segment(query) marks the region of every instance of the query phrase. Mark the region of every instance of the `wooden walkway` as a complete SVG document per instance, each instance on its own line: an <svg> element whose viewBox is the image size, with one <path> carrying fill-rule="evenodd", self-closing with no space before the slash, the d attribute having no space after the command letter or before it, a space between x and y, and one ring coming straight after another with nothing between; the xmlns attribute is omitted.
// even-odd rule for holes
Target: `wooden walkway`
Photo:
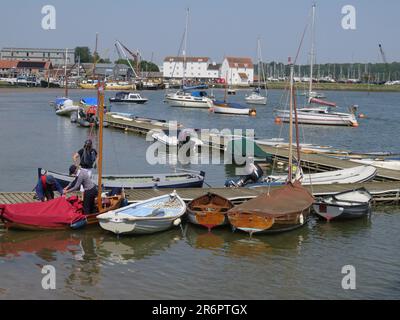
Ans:
<svg viewBox="0 0 400 320"><path fill-rule="evenodd" d="M370 182L362 184L344 184L308 186L307 187L315 197L337 193L343 191L355 189L359 188L363 186L373 195L374 202L379 203L400 204L400 182ZM267 192L268 188L263 187L254 189L244 188L197 188L177 189L178 194L187 202L208 192L216 193L229 199L235 204L239 204L245 201L255 197L265 192ZM145 200L154 197L170 193L174 190L171 189L136 189L125 191L128 201L133 203ZM23 193L15 192L10 192L6 193L0 193L0 204L8 204L28 202L33 202L34 193L28 192ZM274 186L269 189L272 190L279 187Z"/></svg>
<svg viewBox="0 0 400 320"><path fill-rule="evenodd" d="M302 168L308 168L314 171L328 171L344 169L360 166L360 164L349 160L343 159L339 159L324 155L320 154L313 154L309 153L301 152ZM377 175L374 180L381 181L400 181L400 171L396 170L392 170L380 168L377 168ZM272 155L276 160L287 162L288 158L288 149L272 147L272 146L259 145L260 148L265 152Z"/></svg>

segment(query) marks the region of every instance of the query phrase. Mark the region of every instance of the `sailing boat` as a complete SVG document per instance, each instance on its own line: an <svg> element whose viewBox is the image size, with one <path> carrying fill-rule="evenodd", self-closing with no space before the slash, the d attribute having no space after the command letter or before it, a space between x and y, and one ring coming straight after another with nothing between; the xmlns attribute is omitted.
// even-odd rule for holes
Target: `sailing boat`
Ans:
<svg viewBox="0 0 400 320"><path fill-rule="evenodd" d="M294 79L293 81L294 66L290 62L290 115L289 138L289 170L286 185L270 192L261 195L238 206L228 211L228 219L233 228L247 232L251 235L254 233L267 233L288 231L302 226L307 222L314 199L312 195L302 186L298 177L300 170L300 155L298 125L296 113L296 107L294 103ZM296 133L296 138L298 170L294 176L292 171L293 165L293 117L295 117Z"/></svg>
<svg viewBox="0 0 400 320"><path fill-rule="evenodd" d="M264 69L262 65L262 64L260 40L259 38L257 42L258 64L257 66L258 70L258 86L250 95L245 98L246 103L250 104L261 105L266 105L267 101L267 100L266 78L264 74ZM261 91L261 75L265 84L265 96L262 96Z"/></svg>
<svg viewBox="0 0 400 320"><path fill-rule="evenodd" d="M68 96L68 80L67 61L68 49L66 49L65 52L65 64L64 69L65 67L64 76L64 89L65 87L64 97L58 98L55 101L55 102L51 104L54 106L56 114L60 116L71 116L71 114L78 111L79 110L79 106L74 104L73 100L69 99Z"/></svg>
<svg viewBox="0 0 400 320"><path fill-rule="evenodd" d="M314 49L314 33L315 11L316 5L313 3L312 10L312 43L311 56L310 73L309 90L308 94L309 96L308 100L309 106L297 110L298 123L317 125L330 125L347 126L358 127L358 122L356 116L357 106L350 106L350 113L333 112L331 109L337 107L336 103L316 98L316 94L312 90L313 78L312 80L313 71ZM276 116L275 121L276 123L289 122L290 115L288 110L275 110L274 112Z"/></svg>
<svg viewBox="0 0 400 320"><path fill-rule="evenodd" d="M256 111L255 109L251 109L238 103L230 102L227 101L227 81L225 81L225 90L224 99L223 101L217 100L213 100L213 106L209 110L215 113L225 114L238 115L245 115L256 116Z"/></svg>
<svg viewBox="0 0 400 320"><path fill-rule="evenodd" d="M201 89L205 89L208 87L204 85L189 87L185 87L186 78L187 56L186 58L187 42L187 36L189 13L189 9L187 9L186 22L184 36L183 63L183 67L182 86L180 90L174 93L168 93L165 97L165 101L171 106L176 107L199 108L208 108L212 107L212 100L208 96L207 92ZM181 61L178 57L178 62Z"/></svg>

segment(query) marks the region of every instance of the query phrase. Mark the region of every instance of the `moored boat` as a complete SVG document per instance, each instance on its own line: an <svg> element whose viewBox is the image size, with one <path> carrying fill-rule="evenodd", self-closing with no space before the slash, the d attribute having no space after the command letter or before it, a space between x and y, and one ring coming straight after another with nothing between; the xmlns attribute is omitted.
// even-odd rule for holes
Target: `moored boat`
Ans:
<svg viewBox="0 0 400 320"><path fill-rule="evenodd" d="M154 174L123 175L104 175L102 178L103 190L115 190L116 188L135 189L166 188L201 188L203 185L205 173L201 171L198 173L188 173L184 172L180 173ZM64 187L74 180L74 178L66 174L50 171L44 171L50 174ZM97 182L97 175L93 175L92 180ZM40 169L43 173L44 170Z"/></svg>
<svg viewBox="0 0 400 320"><path fill-rule="evenodd" d="M71 99L67 99L61 103L56 105L55 110L56 108L56 114L60 116L71 116L71 114L78 111L80 107L81 106L75 105Z"/></svg>
<svg viewBox="0 0 400 320"><path fill-rule="evenodd" d="M175 226L179 226L181 223L181 217L186 213L186 204L176 192L173 193L154 198L112 211L102 214L97 217L102 228L118 235L139 234L150 234L167 230Z"/></svg>
<svg viewBox="0 0 400 320"><path fill-rule="evenodd" d="M317 215L329 221L333 220L350 219L360 218L366 216L370 213L371 207L372 195L364 188L359 188L359 189L342 192L337 194L321 198L314 203L313 208Z"/></svg>
<svg viewBox="0 0 400 320"><path fill-rule="evenodd" d="M121 92L117 92L115 96L111 98L108 100L112 103L125 103L142 104L146 103L148 100L147 98L143 98L139 93L133 92L128 92L125 91Z"/></svg>
<svg viewBox="0 0 400 320"><path fill-rule="evenodd" d="M197 225L203 226L210 230L215 227L216 227L228 224L227 212L234 207L231 201L223 197L213 193L208 193L204 195L192 200L188 205L188 218L191 223Z"/></svg>
<svg viewBox="0 0 400 320"><path fill-rule="evenodd" d="M213 100L213 105L210 109L212 112L221 114L242 115L246 115L255 116L256 114L256 110L243 106L238 103L236 103L221 101L215 100L214 102Z"/></svg>

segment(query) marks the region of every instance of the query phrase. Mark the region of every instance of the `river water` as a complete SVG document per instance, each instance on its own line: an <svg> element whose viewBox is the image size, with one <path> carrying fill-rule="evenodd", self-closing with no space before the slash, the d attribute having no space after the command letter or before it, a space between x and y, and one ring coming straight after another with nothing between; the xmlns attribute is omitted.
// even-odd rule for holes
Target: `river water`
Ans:
<svg viewBox="0 0 400 320"><path fill-rule="evenodd" d="M211 232L188 225L159 234L137 237L116 237L94 226L80 231L32 233L0 230L0 299L101 299L106 298L119 299L319 299L400 298L400 270L399 247L400 207L379 207L374 208L371 218L343 223L324 223L314 219L304 228L292 232L270 236L256 236L250 239L246 234L232 233L228 227ZM78 128L66 118L56 116L48 102L63 94L61 90L13 90L5 89L0 91L0 166L1 170L0 191L31 191L35 183L38 166L66 173L73 154L91 134L88 129ZM399 152L398 127L400 93L327 92L328 98L343 106L358 104L361 112L366 115L358 128L304 127L300 129L302 142L367 152L380 151ZM225 129L254 129L257 137L264 138L285 137L287 129L275 124L272 111L282 98L282 90L270 90L268 106L257 107L257 118L237 117L211 114L204 110L172 108L162 102L164 92L142 92L150 99L147 105L113 106L113 111L129 112L138 115L181 122L187 127ZM113 129L105 129L104 167L107 174L171 172L176 168L170 165L150 165L146 160L146 150L150 143L140 136ZM234 172L234 166L221 164L201 164L180 166L185 169L206 171L206 182L213 186L221 186ZM41 284L43 276L42 269L46 264L56 267L56 290L44 290ZM353 265L356 271L356 290L342 289L342 268L346 265ZM93 95L91 91L74 90L69 93L73 99ZM229 100L243 101L244 90ZM215 94L221 98L224 92L215 90Z"/></svg>

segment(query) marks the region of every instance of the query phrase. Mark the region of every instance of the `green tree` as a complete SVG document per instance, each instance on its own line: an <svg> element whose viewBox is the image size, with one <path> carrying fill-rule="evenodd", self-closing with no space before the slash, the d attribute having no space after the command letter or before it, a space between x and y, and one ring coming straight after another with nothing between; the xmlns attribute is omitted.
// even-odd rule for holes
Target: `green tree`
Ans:
<svg viewBox="0 0 400 320"><path fill-rule="evenodd" d="M93 61L93 58L89 47L76 47L75 50L75 55L77 60L79 55L80 58L80 62L83 63L89 63Z"/></svg>

